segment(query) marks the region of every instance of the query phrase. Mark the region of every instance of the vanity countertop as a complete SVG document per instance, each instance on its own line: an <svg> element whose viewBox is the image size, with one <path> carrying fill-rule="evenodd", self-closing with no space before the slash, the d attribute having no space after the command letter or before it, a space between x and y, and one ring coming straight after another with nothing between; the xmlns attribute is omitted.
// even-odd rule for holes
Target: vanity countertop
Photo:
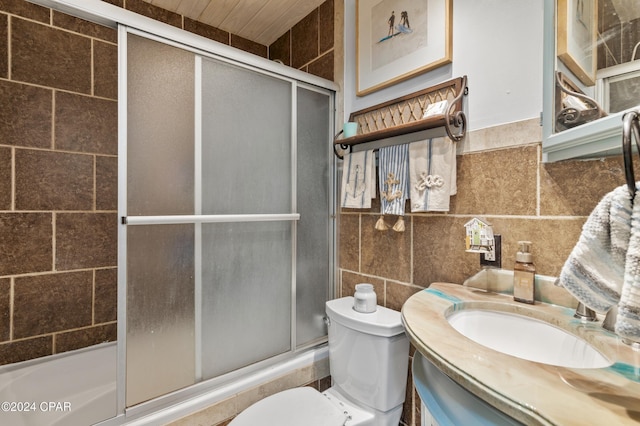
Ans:
<svg viewBox="0 0 640 426"><path fill-rule="evenodd" d="M414 294L402 307L402 317L406 332L414 346L433 364L463 387L508 415L528 425L640 425L640 352L623 343L616 335L602 329L601 323L583 323L573 317L574 310L565 307L537 302L533 305L514 302L510 295L488 292L457 284L434 283L427 289ZM542 319L587 341L614 363L606 368L577 369L547 365L510 356L478 344L459 333L448 322L446 317L449 313L479 301L502 311Z"/></svg>

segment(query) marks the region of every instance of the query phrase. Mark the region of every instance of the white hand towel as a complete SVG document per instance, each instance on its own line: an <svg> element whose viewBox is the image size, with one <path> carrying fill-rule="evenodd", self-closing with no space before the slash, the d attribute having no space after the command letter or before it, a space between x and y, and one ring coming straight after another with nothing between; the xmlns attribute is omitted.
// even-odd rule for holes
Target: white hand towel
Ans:
<svg viewBox="0 0 640 426"><path fill-rule="evenodd" d="M375 195L375 154L372 150L353 153L345 154L344 158L341 191L341 207L348 208L362 208L366 209L371 207L371 200Z"/></svg>
<svg viewBox="0 0 640 426"><path fill-rule="evenodd" d="M615 332L622 337L636 342L640 342L640 194L636 192L633 204L633 209L631 217L631 228L629 242L625 262L625 268L624 277L615 326Z"/></svg>
<svg viewBox="0 0 640 426"><path fill-rule="evenodd" d="M410 144L409 151L410 185L411 212L438 211L449 211L450 197L457 193L456 174L457 170L456 163L456 154L455 143L446 137L415 142Z"/></svg>
<svg viewBox="0 0 640 426"><path fill-rule="evenodd" d="M582 232L577 243L563 267L557 283L565 288L577 299L588 307L600 313L604 313L619 302L625 273L625 265L631 232L631 197L625 184L604 196L592 212L583 226Z"/></svg>
<svg viewBox="0 0 640 426"><path fill-rule="evenodd" d="M379 188L381 197L381 214L387 214L404 216L404 204L408 196L408 145L404 144L394 146L379 148Z"/></svg>

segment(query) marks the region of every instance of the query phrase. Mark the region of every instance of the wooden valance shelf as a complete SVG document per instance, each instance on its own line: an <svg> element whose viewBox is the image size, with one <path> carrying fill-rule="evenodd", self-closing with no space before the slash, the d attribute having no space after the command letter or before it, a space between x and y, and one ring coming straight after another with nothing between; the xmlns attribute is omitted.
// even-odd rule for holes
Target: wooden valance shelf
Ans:
<svg viewBox="0 0 640 426"><path fill-rule="evenodd" d="M448 137L455 141L459 141L464 137L466 130L466 118L463 108L463 97L468 93L467 82L467 77L463 76L393 100L351 113L349 121L358 123L357 135L347 138L340 138L342 131L335 136L334 143L334 152L341 158L340 154L336 151L337 145L343 150L349 150L351 146L368 142L435 128L444 127ZM444 112L423 118L424 112L428 106L447 100L447 106Z"/></svg>

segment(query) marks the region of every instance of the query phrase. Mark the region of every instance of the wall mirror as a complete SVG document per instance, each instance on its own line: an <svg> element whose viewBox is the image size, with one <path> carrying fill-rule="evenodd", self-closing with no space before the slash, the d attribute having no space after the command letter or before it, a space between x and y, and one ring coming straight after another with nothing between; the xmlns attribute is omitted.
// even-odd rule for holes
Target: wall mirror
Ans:
<svg viewBox="0 0 640 426"><path fill-rule="evenodd" d="M625 0L544 0L544 70L543 155L545 161L557 161L572 158L589 158L621 153L622 116L626 110L640 108L640 2Z"/></svg>

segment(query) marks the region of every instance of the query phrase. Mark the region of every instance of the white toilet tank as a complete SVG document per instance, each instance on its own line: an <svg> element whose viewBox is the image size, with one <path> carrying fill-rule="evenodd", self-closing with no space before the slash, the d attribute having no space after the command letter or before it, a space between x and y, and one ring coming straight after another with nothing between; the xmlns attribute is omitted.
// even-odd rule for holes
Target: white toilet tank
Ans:
<svg viewBox="0 0 640 426"><path fill-rule="evenodd" d="M404 332L400 312L379 306L374 313L361 313L353 310L353 297L346 297L326 302L326 312L329 319L329 349L330 371L334 387L338 387L341 392L354 401L382 412L386 412L401 405L405 398L408 364L409 342Z"/></svg>

